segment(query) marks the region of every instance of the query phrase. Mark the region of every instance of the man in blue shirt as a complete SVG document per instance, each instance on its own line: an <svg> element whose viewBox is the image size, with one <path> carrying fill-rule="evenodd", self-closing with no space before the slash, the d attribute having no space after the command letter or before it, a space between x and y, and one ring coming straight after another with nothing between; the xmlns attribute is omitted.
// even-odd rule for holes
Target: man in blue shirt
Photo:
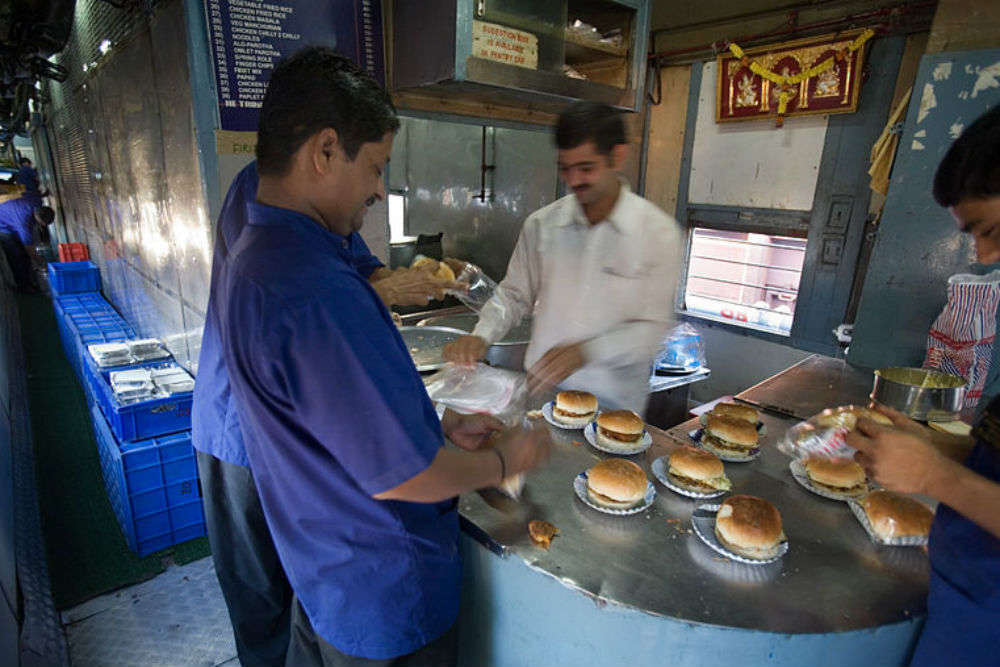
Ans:
<svg viewBox="0 0 1000 667"><path fill-rule="evenodd" d="M882 408L897 428L883 427L869 420L860 420L857 430L848 435L848 442L859 451L856 457L866 468L871 479L892 490L925 494L940 501L929 537L928 551L931 565L927 619L910 665L921 667L1000 665L1000 486L1000 397L995 396L996 383L988 379L981 405L985 405L969 438L950 437L918 424L898 412ZM939 204L948 207L960 228L973 236L979 264L1000 263L1000 168L996 159L1000 152L1000 105L983 115L965 130L945 155L935 176L934 195ZM998 359L995 353L990 375L995 381Z"/></svg>
<svg viewBox="0 0 1000 667"><path fill-rule="evenodd" d="M274 68L260 113L257 151L259 179L257 202L250 204L247 224L229 253L214 306L220 321L220 338L249 462L275 546L295 594L288 665L453 664L459 580L457 493L497 484L502 477L534 467L547 455L546 433L516 429L503 433L492 450L474 451L494 428L487 420L448 415L440 422L382 299L350 262L349 235L360 228L366 205L384 196L382 176L398 121L388 97L363 71L328 48L304 49ZM457 444L472 451L443 448L443 431Z"/></svg>
<svg viewBox="0 0 1000 667"><path fill-rule="evenodd" d="M38 288L31 268L35 260L35 226L52 221L52 209L40 206L38 202L26 196L23 196L0 203L0 243L18 287L23 290L33 290Z"/></svg>
<svg viewBox="0 0 1000 667"><path fill-rule="evenodd" d="M40 184L37 171L33 168L31 160L26 157L22 157L20 161L20 166L16 178L16 182L25 188L24 192L24 196L30 199L37 206L41 206L41 199L43 195L40 190Z"/></svg>
<svg viewBox="0 0 1000 667"><path fill-rule="evenodd" d="M284 665L289 639L292 593L265 522L254 480L251 475L221 347L216 302L219 296L219 280L230 251L246 224L250 205L256 200L258 181L256 163L250 163L236 176L227 193L217 223L208 311L203 333L192 417L192 439L197 455L208 533L217 574L228 607L240 660L245 667ZM374 256L356 231L347 236L349 262L362 277L367 278L386 305L419 305L440 297L447 284L423 271L390 271Z"/></svg>

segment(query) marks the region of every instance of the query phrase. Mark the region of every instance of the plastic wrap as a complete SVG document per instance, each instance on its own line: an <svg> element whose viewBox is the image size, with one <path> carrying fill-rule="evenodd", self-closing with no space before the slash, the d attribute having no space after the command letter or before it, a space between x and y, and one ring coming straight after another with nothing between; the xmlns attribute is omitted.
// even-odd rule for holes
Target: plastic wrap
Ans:
<svg viewBox="0 0 1000 667"><path fill-rule="evenodd" d="M471 367L454 364L449 364L425 382L426 390L433 401L461 413L491 414L509 427L520 426L531 428L527 421L526 410L528 393L525 378L520 374L495 368L482 364ZM519 497L524 485L524 474L520 473L504 479L497 488L507 495L515 499Z"/></svg>
<svg viewBox="0 0 1000 667"><path fill-rule="evenodd" d="M882 415L864 407L851 405L828 409L790 428L777 443L777 448L784 453L796 459L819 458L851 458L856 451L846 443L846 436L855 426L859 416L885 419Z"/></svg>
<svg viewBox="0 0 1000 667"><path fill-rule="evenodd" d="M684 370L694 370L706 364L704 346L699 332L695 327L687 323L683 323L670 330L664 340L662 349L656 359L656 367Z"/></svg>
<svg viewBox="0 0 1000 667"><path fill-rule="evenodd" d="M471 263L467 263L463 269L456 278L456 282L463 284L463 289L447 290L446 293L454 296L466 306L478 313L492 297L497 285L481 268Z"/></svg>

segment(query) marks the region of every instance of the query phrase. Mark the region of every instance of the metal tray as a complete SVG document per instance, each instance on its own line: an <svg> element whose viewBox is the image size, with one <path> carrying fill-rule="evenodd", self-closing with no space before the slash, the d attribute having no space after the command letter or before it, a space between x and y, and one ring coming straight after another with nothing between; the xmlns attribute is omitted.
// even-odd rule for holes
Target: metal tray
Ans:
<svg viewBox="0 0 1000 667"><path fill-rule="evenodd" d="M438 370L445 365L442 355L444 346L462 336L467 335L465 331L446 327L432 326L405 326L398 329L418 371L422 372Z"/></svg>

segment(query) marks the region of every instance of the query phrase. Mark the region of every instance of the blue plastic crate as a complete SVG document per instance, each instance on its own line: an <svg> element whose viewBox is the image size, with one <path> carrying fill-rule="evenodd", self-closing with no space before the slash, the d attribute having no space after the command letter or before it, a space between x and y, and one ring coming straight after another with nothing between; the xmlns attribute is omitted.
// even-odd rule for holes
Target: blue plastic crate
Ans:
<svg viewBox="0 0 1000 667"><path fill-rule="evenodd" d="M58 295L83 292L99 292L101 287L100 276L98 268L93 262L87 261L76 262L48 263L48 272L50 287L53 294Z"/></svg>
<svg viewBox="0 0 1000 667"><path fill-rule="evenodd" d="M110 384L108 370L102 370L98 377L93 377L93 394L116 437L123 442L145 439L190 429L193 391L166 397L121 406L115 399Z"/></svg>
<svg viewBox="0 0 1000 667"><path fill-rule="evenodd" d="M136 442L122 443L115 438L100 410L94 405L91 410L105 484L109 499L130 548L141 556L206 534L194 453L189 431Z"/></svg>

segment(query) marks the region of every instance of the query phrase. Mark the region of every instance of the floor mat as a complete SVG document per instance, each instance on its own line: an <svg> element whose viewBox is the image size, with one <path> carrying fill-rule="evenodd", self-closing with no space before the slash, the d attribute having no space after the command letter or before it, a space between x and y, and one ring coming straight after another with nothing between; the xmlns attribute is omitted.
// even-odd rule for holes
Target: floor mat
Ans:
<svg viewBox="0 0 1000 667"><path fill-rule="evenodd" d="M105 492L96 445L83 390L64 355L59 339L51 301L46 295L21 295L18 302L27 370L29 402L41 515L55 607L62 609L103 593L150 578L163 571L170 562L187 563L210 554L207 540L202 538L139 558L128 548Z"/></svg>

